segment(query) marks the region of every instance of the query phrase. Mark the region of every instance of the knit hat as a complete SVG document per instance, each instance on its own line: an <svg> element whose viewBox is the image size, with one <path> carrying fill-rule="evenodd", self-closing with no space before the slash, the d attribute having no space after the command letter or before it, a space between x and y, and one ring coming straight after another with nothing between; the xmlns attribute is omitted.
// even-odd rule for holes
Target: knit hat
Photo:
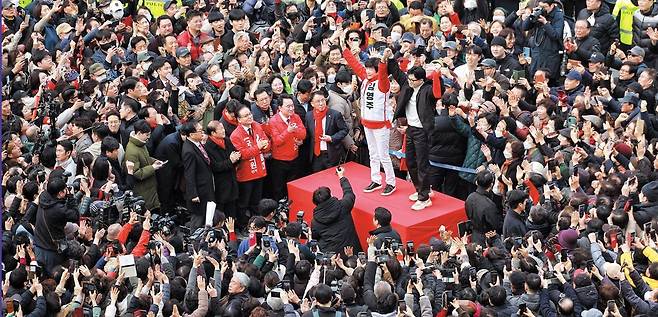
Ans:
<svg viewBox="0 0 658 317"><path fill-rule="evenodd" d="M492 39L490 46L503 46L503 48L506 44L506 42L504 38L500 36L497 36Z"/></svg>
<svg viewBox="0 0 658 317"><path fill-rule="evenodd" d="M658 181L651 181L643 186L641 190L642 194L646 197L649 202L654 202L658 201Z"/></svg>
<svg viewBox="0 0 658 317"><path fill-rule="evenodd" d="M576 230L572 229L565 229L567 230L563 230L558 233L558 243L564 248L571 249L569 250L575 249L577 245L578 233Z"/></svg>
<svg viewBox="0 0 658 317"><path fill-rule="evenodd" d="M603 315L601 311L595 308L590 308L592 309L586 310L581 312L581 317L602 317Z"/></svg>

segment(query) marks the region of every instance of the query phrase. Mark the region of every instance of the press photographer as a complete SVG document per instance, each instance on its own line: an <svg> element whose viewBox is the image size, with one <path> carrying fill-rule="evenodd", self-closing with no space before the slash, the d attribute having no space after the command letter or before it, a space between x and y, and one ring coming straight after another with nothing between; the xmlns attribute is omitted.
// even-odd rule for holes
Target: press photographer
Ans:
<svg viewBox="0 0 658 317"><path fill-rule="evenodd" d="M59 173L53 172L46 186L46 191L42 192L39 197L39 206L37 211L35 231L35 251L38 262L45 266L46 271L50 272L55 266L60 265L66 260L64 253L68 247L66 241L64 229L68 222L78 223L80 217L78 208L78 204L83 197L89 197L91 193L89 187L88 181L80 178L79 189L75 194L72 186L67 186L65 176Z"/></svg>
<svg viewBox="0 0 658 317"><path fill-rule="evenodd" d="M530 74L534 74L536 70L544 68L550 70L550 76L551 82L555 82L560 76L560 67L562 58L559 54L563 47L562 42L564 24L564 15L562 9L558 7L558 1L554 0L541 0L538 5L532 11L522 22L522 30L531 32L532 35L528 39L528 44L530 48L531 57Z"/></svg>

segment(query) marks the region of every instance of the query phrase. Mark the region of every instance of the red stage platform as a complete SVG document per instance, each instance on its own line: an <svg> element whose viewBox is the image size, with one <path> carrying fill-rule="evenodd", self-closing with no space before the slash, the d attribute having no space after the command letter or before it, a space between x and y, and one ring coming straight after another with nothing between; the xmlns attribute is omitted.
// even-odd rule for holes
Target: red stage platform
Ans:
<svg viewBox="0 0 658 317"><path fill-rule="evenodd" d="M411 182L397 179L396 190L391 196L380 196L381 190L366 194L362 191L370 182L370 169L365 166L352 162L343 165L345 170L345 175L349 180L356 196L356 202L352 214L362 247L366 248L366 240L369 231L375 229L372 221L375 207L384 207L392 212L392 227L401 234L402 242L413 241L417 245L428 242L431 236L438 236L438 228L442 225L457 234L457 224L467 219L464 207L464 201L436 192L432 199L433 205L421 211L415 211L410 208L413 202L409 201L408 196L415 192L415 188ZM342 191L334 167L288 183L289 196L292 201L289 218L291 222L295 220L297 211L305 210L305 219L310 225L312 219L314 206L312 202L312 192L320 186L326 186L330 188L333 196L342 197Z"/></svg>

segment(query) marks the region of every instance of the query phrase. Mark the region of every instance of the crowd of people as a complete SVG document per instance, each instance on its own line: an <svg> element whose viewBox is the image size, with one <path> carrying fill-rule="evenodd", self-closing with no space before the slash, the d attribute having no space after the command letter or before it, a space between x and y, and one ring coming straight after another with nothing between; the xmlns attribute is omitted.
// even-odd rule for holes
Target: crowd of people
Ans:
<svg viewBox="0 0 658 317"><path fill-rule="evenodd" d="M3 313L8 316L162 316L411 317L658 316L658 136L656 68L658 61L658 4L651 0L453 0L166 0L159 16L141 1L99 0L2 1L2 67ZM409 195L396 191L396 182L411 180L417 191L409 196L409 208L420 214L439 201L433 190L465 200L466 221L457 228L440 227L431 241L403 241L394 226L396 210L375 208L371 224L358 223L351 216L357 195ZM312 196L314 210L290 211L286 183L334 166L342 196L319 183ZM369 186L353 189L342 165L349 160L371 167ZM359 241L356 228L374 226L367 241Z"/></svg>

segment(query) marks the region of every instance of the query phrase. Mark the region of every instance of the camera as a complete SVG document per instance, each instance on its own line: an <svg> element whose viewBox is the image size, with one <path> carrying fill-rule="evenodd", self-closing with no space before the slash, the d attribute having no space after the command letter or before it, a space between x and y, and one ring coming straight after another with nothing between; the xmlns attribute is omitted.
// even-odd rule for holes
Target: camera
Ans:
<svg viewBox="0 0 658 317"><path fill-rule="evenodd" d="M530 20L534 22L541 16L545 16L547 12L546 11L544 8L540 7L535 7L529 17Z"/></svg>
<svg viewBox="0 0 658 317"><path fill-rule="evenodd" d="M278 201L278 204L274 214L273 220L276 224L283 223L288 223L288 215L290 211L290 206L292 202L292 201L284 198Z"/></svg>

